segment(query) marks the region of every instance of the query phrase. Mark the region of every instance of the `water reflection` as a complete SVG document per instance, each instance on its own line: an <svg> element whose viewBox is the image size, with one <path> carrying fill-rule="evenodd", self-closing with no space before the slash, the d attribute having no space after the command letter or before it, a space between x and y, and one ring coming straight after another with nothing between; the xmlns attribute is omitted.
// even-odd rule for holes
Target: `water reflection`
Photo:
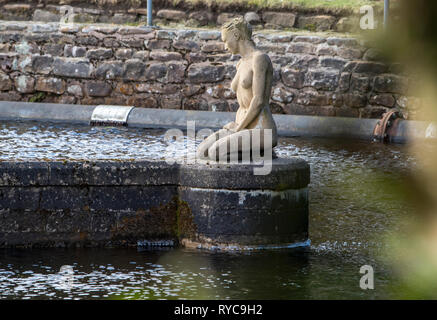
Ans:
<svg viewBox="0 0 437 320"><path fill-rule="evenodd" d="M408 154L405 146L374 144L363 141L287 138L281 138L276 152L282 157L298 156L307 160L311 165L310 202L310 237L313 245L306 252L281 250L246 254L221 254L180 249L136 251L132 249L24 250L0 250L0 298L87 299L126 299L131 298L154 299L287 299L336 298L340 299L385 298L389 296L388 286L393 284L392 270L380 257L388 249L382 238L399 229L414 209L409 195L414 187L410 178L417 166L416 160ZM163 159L163 150L170 144L164 140L164 131L105 127L71 126L66 125L21 123L0 123L0 160L7 161L36 160L120 160ZM372 265L375 271L375 290L364 291L359 288L360 267L365 264ZM176 156L182 156L186 139L172 148ZM63 266L72 266L73 280L68 274L58 273Z"/></svg>
<svg viewBox="0 0 437 320"><path fill-rule="evenodd" d="M284 250L261 252L224 254L180 249L135 251L135 249L55 249L37 250L7 250L2 252L0 298L41 299L174 299L306 299L381 298L385 297L384 288L388 278L383 274L379 273L376 284L379 290L371 291L364 291L359 288L359 265L335 256L314 254L311 250L307 252ZM63 276L58 271L66 262L70 262L74 272L71 280L66 287Z"/></svg>

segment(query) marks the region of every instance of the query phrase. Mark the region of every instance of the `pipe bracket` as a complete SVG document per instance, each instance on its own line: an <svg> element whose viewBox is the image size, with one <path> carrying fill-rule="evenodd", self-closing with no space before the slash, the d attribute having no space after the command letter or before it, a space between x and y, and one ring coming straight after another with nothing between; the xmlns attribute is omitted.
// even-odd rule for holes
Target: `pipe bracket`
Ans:
<svg viewBox="0 0 437 320"><path fill-rule="evenodd" d="M373 133L373 141L384 142L391 142L391 137L396 136L397 129L400 121L402 118L398 111L390 111L383 114L381 119L376 124Z"/></svg>
<svg viewBox="0 0 437 320"><path fill-rule="evenodd" d="M437 124L435 123L430 123L426 129L425 138L429 139L433 139L437 138Z"/></svg>

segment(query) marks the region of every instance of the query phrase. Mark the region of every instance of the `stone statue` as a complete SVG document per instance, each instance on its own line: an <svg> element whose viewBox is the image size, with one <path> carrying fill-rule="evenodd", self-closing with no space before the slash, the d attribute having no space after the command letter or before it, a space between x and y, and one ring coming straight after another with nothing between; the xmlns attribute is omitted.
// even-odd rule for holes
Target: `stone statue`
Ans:
<svg viewBox="0 0 437 320"><path fill-rule="evenodd" d="M207 137L197 148L197 158L215 160L223 159L230 156L231 151L236 149L229 146L239 146L237 151L240 155L244 153L253 152L255 148L260 148L259 152L270 151L277 145L277 129L269 105L272 84L273 72L272 64L268 55L257 49L252 39L252 30L250 25L241 17L226 23L222 26L222 39L228 51L232 53L242 55L237 64L237 72L231 84L231 88L236 94L239 105L235 121L227 124L220 130ZM250 137L251 144L243 143L246 137ZM267 147L266 138L271 139L271 145ZM256 147L253 142L257 139L261 142Z"/></svg>

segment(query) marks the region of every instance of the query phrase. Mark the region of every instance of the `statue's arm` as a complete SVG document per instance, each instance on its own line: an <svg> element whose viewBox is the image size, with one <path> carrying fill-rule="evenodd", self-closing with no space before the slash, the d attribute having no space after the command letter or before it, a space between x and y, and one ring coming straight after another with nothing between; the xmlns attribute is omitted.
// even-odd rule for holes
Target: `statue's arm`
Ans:
<svg viewBox="0 0 437 320"><path fill-rule="evenodd" d="M231 83L231 89L235 92L236 92L238 84L239 78L239 76L238 69L241 62L241 60L239 61L238 62L236 66L237 71L235 76Z"/></svg>
<svg viewBox="0 0 437 320"><path fill-rule="evenodd" d="M250 104L248 111L243 119L239 124L235 130L237 132L247 127L260 113L262 109L263 105L265 88L266 78L266 73L268 69L268 58L265 54L261 54L254 57L253 64L253 76L252 87L253 97Z"/></svg>
<svg viewBox="0 0 437 320"><path fill-rule="evenodd" d="M232 121L232 122L227 123L224 127L223 125L223 129L231 129L231 130L235 129L236 125L236 123Z"/></svg>
<svg viewBox="0 0 437 320"><path fill-rule="evenodd" d="M238 84L239 78L238 68L239 68L241 61L240 59L237 64L236 66L237 72L234 78L231 83L231 89L235 92L236 92ZM233 121L224 126L223 128L225 129L229 129L233 130L236 128L237 124Z"/></svg>

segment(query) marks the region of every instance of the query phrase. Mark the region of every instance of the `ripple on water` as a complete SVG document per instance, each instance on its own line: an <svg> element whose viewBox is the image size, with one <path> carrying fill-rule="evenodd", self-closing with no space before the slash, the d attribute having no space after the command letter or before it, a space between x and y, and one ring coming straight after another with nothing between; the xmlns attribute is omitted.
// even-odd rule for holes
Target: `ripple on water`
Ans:
<svg viewBox="0 0 437 320"><path fill-rule="evenodd" d="M378 262L377 256L385 248L380 237L388 230L394 228L412 209L404 198L408 183L405 178L416 165L415 159L409 155L404 146L376 144L363 141L287 138L281 138L275 152L282 157L302 157L311 165L310 202L310 228L311 248L301 256L282 251L278 253L253 253L246 255L218 255L177 250L136 252L126 251L94 251L91 258L85 249L78 252L64 251L45 251L38 253L34 251L4 251L0 260L0 298L90 299L127 298L167 299L172 298L211 298L234 299L257 298L325 298L336 297L335 292L343 292L340 297L363 298L364 292L356 290L357 268L366 263L378 264L380 274L389 274L389 270ZM191 141L186 137L178 141L169 142L164 139L164 131L114 127L71 126L58 124L10 123L2 122L0 126L0 161L59 160L163 160L168 156L178 158L184 155L186 145ZM74 276L57 271L70 260ZM335 278L341 276L341 283ZM379 297L377 291L373 297Z"/></svg>

